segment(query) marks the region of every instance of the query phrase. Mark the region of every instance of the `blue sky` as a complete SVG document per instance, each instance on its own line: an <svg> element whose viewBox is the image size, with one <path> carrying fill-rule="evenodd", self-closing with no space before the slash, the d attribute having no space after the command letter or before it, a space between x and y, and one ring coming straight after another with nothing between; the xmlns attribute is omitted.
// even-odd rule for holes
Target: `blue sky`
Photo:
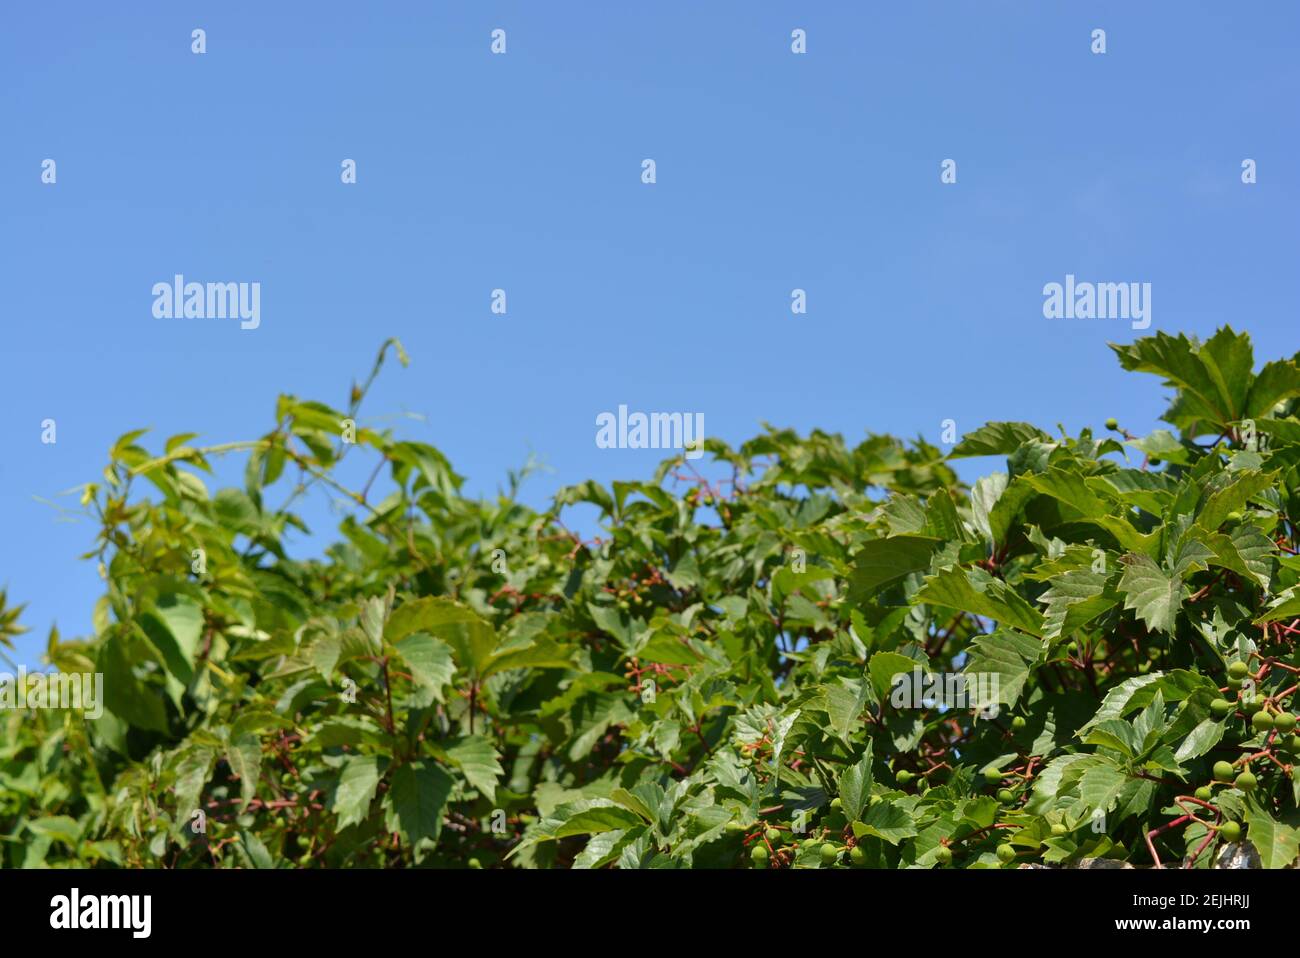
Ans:
<svg viewBox="0 0 1300 958"><path fill-rule="evenodd" d="M366 4L252 2L6 5L0 13L0 237L7 312L0 363L0 587L28 607L18 658L34 663L52 622L68 635L87 631L98 584L92 565L75 557L92 546L95 527L38 502L96 476L116 435L149 425L155 441L188 430L210 443L252 437L270 427L279 391L341 404L387 335L404 341L413 365L388 369L371 397L368 420L441 447L476 492L491 493L533 451L550 465L523 496L538 505L570 481L648 477L661 452L596 448L594 417L625 402L631 409L704 412L707 433L736 443L770 423L837 430L854 442L868 430L937 438L945 417L964 432L991 418L1079 428L1114 414L1136 432L1151 429L1164 404L1157 380L1122 373L1105 343L1137 336L1123 320L1045 320L1042 285L1065 279L1152 283L1152 329L1206 334L1225 321L1252 332L1260 361L1296 352L1299 8L1296 4L947 2L893 4L670 0L655 4L455 1ZM153 318L151 286L179 272L191 280L261 282L261 326ZM507 315L489 312L492 289L507 290ZM1240 183L1242 159L1257 160L1258 184ZM940 184L940 162L957 160L957 184ZM358 183L340 183L342 159L357 160ZM807 314L790 313L793 288L807 290ZM489 52L492 29L506 30L507 54ZM792 29L807 30L807 54L790 52ZM57 420L57 444L39 442L44 418ZM43 159L57 161L57 184L40 183ZM207 30L207 53L191 53L192 29ZM1106 30L1107 53L1090 52L1092 29ZM641 183L642 159L657 161L657 183ZM316 503L316 528L328 532L325 504Z"/></svg>

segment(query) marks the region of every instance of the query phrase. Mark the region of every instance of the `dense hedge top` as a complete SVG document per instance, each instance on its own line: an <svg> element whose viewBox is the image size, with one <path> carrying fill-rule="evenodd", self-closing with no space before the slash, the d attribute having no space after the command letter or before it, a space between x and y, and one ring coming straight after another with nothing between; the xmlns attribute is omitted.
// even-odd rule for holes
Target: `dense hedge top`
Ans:
<svg viewBox="0 0 1300 958"><path fill-rule="evenodd" d="M200 449L183 435L148 453L134 431L115 444L101 482L85 486L83 502L103 524L95 552L106 579L92 638L49 641L48 660L64 672L103 672L107 710L95 721L69 711L0 711L0 824L9 864L637 867L999 866L1101 857L1209 865L1217 844L1244 834L1271 868L1294 861L1300 836L1293 708L1300 615L1297 544L1300 368L1293 359L1254 368L1249 338L1225 328L1206 342L1161 333L1115 349L1125 369L1159 374L1174 391L1167 432L1054 435L1022 422L988 423L945 450L875 435L850 448L839 435L771 430L736 449L708 439L705 478L684 458L664 462L652 481L569 486L544 513L516 502L517 478L496 502L463 498L460 479L437 449L364 427L359 407L392 342L343 410L282 395L274 429L258 440ZM914 670L998 677L998 709L909 706L893 697L895 675ZM304 495L321 488L352 506L322 560L292 560L283 545ZM214 455L246 456L245 487L209 492L201 478ZM583 542L560 522L563 508L582 501L601 510L601 538ZM1005 456L1006 468L965 487L948 461L966 456ZM375 474L356 491L338 481L337 462L371 456ZM19 628L0 598L0 643Z"/></svg>

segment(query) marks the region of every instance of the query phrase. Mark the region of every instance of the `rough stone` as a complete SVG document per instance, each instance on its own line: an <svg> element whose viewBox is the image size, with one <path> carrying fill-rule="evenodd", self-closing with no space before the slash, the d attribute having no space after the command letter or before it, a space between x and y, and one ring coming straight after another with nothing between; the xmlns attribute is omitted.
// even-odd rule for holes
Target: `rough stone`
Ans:
<svg viewBox="0 0 1300 958"><path fill-rule="evenodd" d="M1257 851L1251 842L1238 842L1225 845L1216 857L1213 867L1217 869L1257 869L1262 867L1262 862Z"/></svg>
<svg viewBox="0 0 1300 958"><path fill-rule="evenodd" d="M1086 869L1093 870L1100 869L1104 870L1109 869L1134 869L1134 866L1126 862L1111 859L1097 858L1083 858L1074 867L1078 869Z"/></svg>

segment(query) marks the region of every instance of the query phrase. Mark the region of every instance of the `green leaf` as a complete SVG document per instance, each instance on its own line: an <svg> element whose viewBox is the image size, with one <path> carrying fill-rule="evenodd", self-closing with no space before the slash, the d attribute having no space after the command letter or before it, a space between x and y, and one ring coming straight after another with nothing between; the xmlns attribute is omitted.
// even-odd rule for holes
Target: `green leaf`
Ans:
<svg viewBox="0 0 1300 958"><path fill-rule="evenodd" d="M877 700L881 702L889 701L895 676L901 674L910 674L915 668L919 668L928 673L928 668L916 660L895 652L876 652L870 659L868 669Z"/></svg>
<svg viewBox="0 0 1300 958"><path fill-rule="evenodd" d="M438 702L444 701L442 691L451 682L456 670L450 646L428 634L416 632L408 635L393 643L393 647L409 669L412 677L416 683L431 690Z"/></svg>
<svg viewBox="0 0 1300 958"><path fill-rule="evenodd" d="M370 806L381 778L384 761L378 756L351 756L344 762L331 804L331 809L338 817L338 829L363 822L368 817Z"/></svg>
<svg viewBox="0 0 1300 958"><path fill-rule="evenodd" d="M1266 869L1288 868L1294 864L1300 851L1300 831L1277 821L1259 805L1254 797L1247 800L1244 810L1244 818L1247 825L1247 837L1259 852L1262 867Z"/></svg>
<svg viewBox="0 0 1300 958"><path fill-rule="evenodd" d="M893 803L886 801L882 801L869 807L863 820L851 822L853 833L859 839L865 836L874 836L894 845L908 838L916 837L918 831L912 817L904 809Z"/></svg>
<svg viewBox="0 0 1300 958"><path fill-rule="evenodd" d="M881 586L909 574L928 569L931 556L941 540L926 536L902 535L871 540L863 544L856 555L850 578L850 601L857 603L871 595Z"/></svg>
<svg viewBox="0 0 1300 958"><path fill-rule="evenodd" d="M452 778L433 761L417 761L398 766L391 775L389 790L384 800L387 829L401 833L414 851L415 861L421 861L424 853L421 844L426 841L437 842L442 828L443 813L454 783Z"/></svg>
<svg viewBox="0 0 1300 958"><path fill-rule="evenodd" d="M256 734L245 733L231 740L226 751L226 758L231 770L240 779L241 811L245 809L256 794L262 759L261 744Z"/></svg>
<svg viewBox="0 0 1300 958"><path fill-rule="evenodd" d="M469 783L480 791L492 803L496 803L496 785L503 773L498 752L494 744L483 735L466 736L445 750L451 762L460 768Z"/></svg>
<svg viewBox="0 0 1300 958"><path fill-rule="evenodd" d="M1146 555L1129 554L1122 558L1125 568L1118 585L1118 591L1125 596L1124 608L1133 611L1149 630L1169 633L1173 631L1174 621L1184 602L1190 595L1180 575L1168 573Z"/></svg>
<svg viewBox="0 0 1300 958"><path fill-rule="evenodd" d="M387 641L395 643L414 633L426 633L449 644L459 665L476 680L480 680L483 672L498 644L498 638L492 626L471 609L446 599L427 597L408 601L398 606L391 614L384 628L384 636Z"/></svg>
<svg viewBox="0 0 1300 958"><path fill-rule="evenodd" d="M1089 569L1074 569L1052 578L1050 587L1038 599L1046 605L1044 620L1044 636L1053 639L1069 636L1118 603L1121 599L1115 588L1116 577L1106 572L1094 572Z"/></svg>
<svg viewBox="0 0 1300 958"><path fill-rule="evenodd" d="M169 594L159 598L158 602L141 613L139 621L144 632L162 656L170 672L185 686L193 680L193 665L200 646L204 621L202 607L187 595Z"/></svg>
<svg viewBox="0 0 1300 958"><path fill-rule="evenodd" d="M1033 440L1050 440L1049 436L1031 424L1022 422L991 422L964 435L962 439L949 454L949 459L994 455L1007 455L1015 451L1026 442Z"/></svg>
<svg viewBox="0 0 1300 958"><path fill-rule="evenodd" d="M1005 583L990 576L982 570L967 570L953 567L927 579L915 596L916 600L968 612L1029 633L1041 637L1044 631L1043 618L1028 602Z"/></svg>
<svg viewBox="0 0 1300 958"><path fill-rule="evenodd" d="M991 634L981 635L973 641L964 670L967 676L989 676L995 678L997 685L996 703L1012 706L1017 702L1034 666L1038 663L1043 651L1043 643L1039 640L1007 630L1000 630ZM976 702L981 707L994 704L993 702ZM968 687L979 687L979 683L970 680Z"/></svg>
<svg viewBox="0 0 1300 958"><path fill-rule="evenodd" d="M1225 728L1225 723L1208 718L1201 721L1188 735L1179 746L1175 753L1175 757L1178 762L1182 763L1208 753L1222 738Z"/></svg>
<svg viewBox="0 0 1300 958"><path fill-rule="evenodd" d="M873 779L872 768L872 743L868 739L865 750L857 763L847 768L841 776L839 786L839 796L841 800L844 815L851 821L859 819L863 808L870 796Z"/></svg>

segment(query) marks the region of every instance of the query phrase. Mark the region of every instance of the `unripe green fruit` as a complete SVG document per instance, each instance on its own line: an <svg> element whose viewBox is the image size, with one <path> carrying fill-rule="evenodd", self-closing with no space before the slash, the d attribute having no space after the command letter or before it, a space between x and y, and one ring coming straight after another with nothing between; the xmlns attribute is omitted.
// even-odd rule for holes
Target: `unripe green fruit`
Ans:
<svg viewBox="0 0 1300 958"><path fill-rule="evenodd" d="M751 849L750 854L750 859L753 866L758 868L767 867L770 858L768 850L763 844L759 843L754 845Z"/></svg>
<svg viewBox="0 0 1300 958"><path fill-rule="evenodd" d="M309 836L301 834L297 836L296 843L298 848L303 849L309 848L311 844L311 840Z"/></svg>
<svg viewBox="0 0 1300 958"><path fill-rule="evenodd" d="M1118 421L1112 417L1106 419L1104 425L1107 430L1116 431L1118 430Z"/></svg>
<svg viewBox="0 0 1300 958"><path fill-rule="evenodd" d="M1054 836L1065 836L1068 832L1068 828L1062 823L1053 823L1051 827L1051 834Z"/></svg>
<svg viewBox="0 0 1300 958"><path fill-rule="evenodd" d="M1214 718L1221 720L1227 717L1233 710L1233 706L1228 700L1221 698L1211 700L1210 708L1211 713Z"/></svg>
<svg viewBox="0 0 1300 958"><path fill-rule="evenodd" d="M293 777L290 773L286 772L281 774L280 779L281 786L290 786L293 781Z"/></svg>
<svg viewBox="0 0 1300 958"><path fill-rule="evenodd" d="M1027 723L1024 717L1020 716L1015 716L1011 722L1011 727L1013 731L1020 731L1024 729Z"/></svg>
<svg viewBox="0 0 1300 958"><path fill-rule="evenodd" d="M834 797L829 804L832 811L842 811L842 800L838 797Z"/></svg>
<svg viewBox="0 0 1300 958"><path fill-rule="evenodd" d="M1158 659L1162 653L1161 649L1153 646L1147 649L1147 658L1152 661L1154 661Z"/></svg>
<svg viewBox="0 0 1300 958"><path fill-rule="evenodd" d="M1220 836L1227 842L1237 842L1241 836L1241 828L1240 824L1234 821L1227 821L1219 829Z"/></svg>
<svg viewBox="0 0 1300 958"><path fill-rule="evenodd" d="M1294 734L1289 735L1286 742L1286 748L1292 752L1300 753L1300 734Z"/></svg>
<svg viewBox="0 0 1300 958"><path fill-rule="evenodd" d="M1274 717L1274 728L1280 733L1287 734L1293 731L1296 726L1296 716L1289 712L1282 712Z"/></svg>
<svg viewBox="0 0 1300 958"><path fill-rule="evenodd" d="M1231 523L1240 522L1243 517L1241 510L1233 510L1226 515L1226 522Z"/></svg>
<svg viewBox="0 0 1300 958"><path fill-rule="evenodd" d="M820 856L821 860L824 865L833 865L838 859L839 850L832 844L828 842L822 845L820 851Z"/></svg>
<svg viewBox="0 0 1300 958"><path fill-rule="evenodd" d="M1228 668L1228 675L1233 678L1238 679L1243 679L1247 674L1249 670L1247 664L1239 660L1231 662Z"/></svg>
<svg viewBox="0 0 1300 958"><path fill-rule="evenodd" d="M1002 780L1003 776L1002 771L995 769L987 769L983 774L986 782L990 784L997 784Z"/></svg>
<svg viewBox="0 0 1300 958"><path fill-rule="evenodd" d="M1273 719L1271 715L1264 711L1259 711L1254 714L1251 719L1251 724L1255 731L1260 732L1265 732L1272 729L1274 725Z"/></svg>
<svg viewBox="0 0 1300 958"><path fill-rule="evenodd" d="M1195 794L1196 798L1202 801L1209 801L1212 799L1213 795L1212 789L1208 786L1203 786L1196 789Z"/></svg>
<svg viewBox="0 0 1300 958"><path fill-rule="evenodd" d="M951 864L953 857L952 852L947 846L940 846L936 851L936 862L942 866L946 866Z"/></svg>
<svg viewBox="0 0 1300 958"><path fill-rule="evenodd" d="M473 870L478 870L482 869L482 863L477 857L471 857L467 863L468 867Z"/></svg>
<svg viewBox="0 0 1300 958"><path fill-rule="evenodd" d="M312 857L310 853L306 853L297 859L297 865L305 867L311 865Z"/></svg>
<svg viewBox="0 0 1300 958"><path fill-rule="evenodd" d="M1003 788L998 791L997 797L1000 802L1004 804L1012 804L1015 800L1015 794L1009 789Z"/></svg>
<svg viewBox="0 0 1300 958"><path fill-rule="evenodd" d="M783 838L781 831L770 826L765 832L765 836L768 842L774 846L779 846Z"/></svg>
<svg viewBox="0 0 1300 958"><path fill-rule="evenodd" d="M1070 641L1066 647L1068 653L1072 655L1077 654L1078 650L1078 644L1074 641Z"/></svg>
<svg viewBox="0 0 1300 958"><path fill-rule="evenodd" d="M896 773L896 781L901 785L905 785L911 782L916 777L912 772L905 770L901 770Z"/></svg>
<svg viewBox="0 0 1300 958"><path fill-rule="evenodd" d="M1232 765L1225 761L1217 761L1213 768L1213 777L1220 782L1227 782L1232 780L1234 773L1234 769Z"/></svg>
<svg viewBox="0 0 1300 958"><path fill-rule="evenodd" d="M999 860L1006 864L1015 860L1016 856L1016 850L1009 844L1002 844L997 847L996 854Z"/></svg>
<svg viewBox="0 0 1300 958"><path fill-rule="evenodd" d="M1256 777L1250 771L1244 771L1234 780L1234 786L1244 792L1250 792L1256 789L1258 785Z"/></svg>
<svg viewBox="0 0 1300 958"><path fill-rule="evenodd" d="M855 867L865 867L867 861L867 857L865 852L861 846L856 845L849 850L849 859L851 864Z"/></svg>
<svg viewBox="0 0 1300 958"><path fill-rule="evenodd" d="M1243 680L1235 678L1229 677L1226 683L1227 687L1234 690L1240 690L1243 684Z"/></svg>
<svg viewBox="0 0 1300 958"><path fill-rule="evenodd" d="M1138 664L1137 671L1141 674L1146 674L1150 671L1152 664L1150 660L1145 660Z"/></svg>

